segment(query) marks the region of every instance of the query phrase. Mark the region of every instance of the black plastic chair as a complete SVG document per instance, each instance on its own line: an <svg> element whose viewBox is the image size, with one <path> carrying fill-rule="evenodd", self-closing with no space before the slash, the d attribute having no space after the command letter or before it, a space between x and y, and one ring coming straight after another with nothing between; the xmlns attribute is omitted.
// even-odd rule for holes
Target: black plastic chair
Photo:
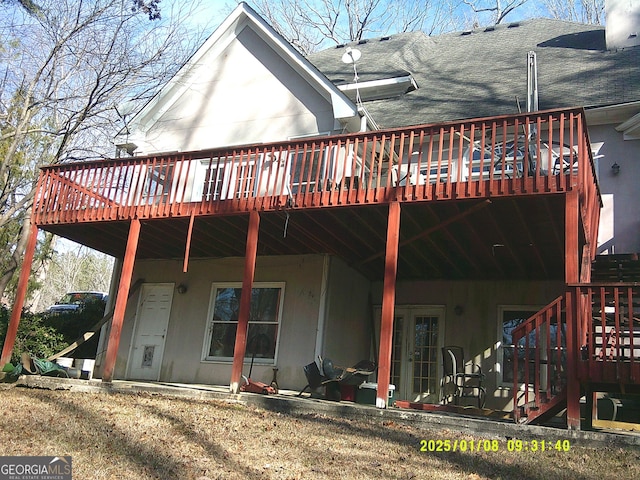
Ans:
<svg viewBox="0 0 640 480"><path fill-rule="evenodd" d="M312 391L325 387L324 397L329 400L341 401L340 385L358 386L367 380L368 377L376 371L376 363L368 360L362 360L352 367L347 368L335 366L330 359L323 359L319 357L317 362L313 362L303 367L304 372L308 383L298 395L301 396L308 388ZM322 366L322 372L318 365Z"/></svg>
<svg viewBox="0 0 640 480"><path fill-rule="evenodd" d="M443 366L443 376L441 382L441 398L443 403L450 403L452 399L454 404L458 405L461 398L476 398L477 402L478 408L483 408L485 403L486 395L486 390L483 384L485 378L480 366L476 364L472 364L472 373L467 373L465 368L464 351L462 347L458 346L447 346L442 348Z"/></svg>

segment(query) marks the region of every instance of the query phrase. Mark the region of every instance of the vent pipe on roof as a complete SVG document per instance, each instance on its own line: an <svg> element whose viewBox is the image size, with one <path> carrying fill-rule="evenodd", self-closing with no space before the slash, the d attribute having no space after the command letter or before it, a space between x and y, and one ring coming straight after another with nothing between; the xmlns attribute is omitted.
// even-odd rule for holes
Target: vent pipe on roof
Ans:
<svg viewBox="0 0 640 480"><path fill-rule="evenodd" d="M527 112L539 111L538 98L537 64L536 53L533 51L529 51L527 59Z"/></svg>

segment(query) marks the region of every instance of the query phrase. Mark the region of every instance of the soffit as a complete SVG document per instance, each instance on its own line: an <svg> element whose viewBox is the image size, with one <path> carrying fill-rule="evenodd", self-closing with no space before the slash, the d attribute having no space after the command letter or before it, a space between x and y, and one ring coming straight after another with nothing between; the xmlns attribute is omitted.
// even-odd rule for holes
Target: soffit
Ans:
<svg viewBox="0 0 640 480"><path fill-rule="evenodd" d="M562 279L564 272L564 195L537 195L530 197L497 198L491 201L477 200L403 203L401 207L401 223L398 274L398 280L423 279ZM383 279L388 205L364 205L352 207L338 207L314 209L293 209L261 214L258 249L258 255L270 256L310 254L330 254L341 258L350 266L372 280ZM247 215L195 217L189 258L244 257L248 220ZM187 217L143 221L137 255L138 259L184 258L189 221ZM45 227L49 231L117 257L123 258L128 232L128 222L97 222L69 225L53 225Z"/></svg>

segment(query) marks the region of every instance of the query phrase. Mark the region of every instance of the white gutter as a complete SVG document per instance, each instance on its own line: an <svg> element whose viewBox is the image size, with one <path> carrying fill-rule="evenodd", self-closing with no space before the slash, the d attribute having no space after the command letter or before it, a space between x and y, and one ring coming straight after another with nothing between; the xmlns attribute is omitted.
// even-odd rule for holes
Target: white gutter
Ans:
<svg viewBox="0 0 640 480"><path fill-rule="evenodd" d="M636 139L640 139L640 112L626 121L615 127L616 131L622 132L625 140Z"/></svg>
<svg viewBox="0 0 640 480"><path fill-rule="evenodd" d="M407 75L408 76L397 77L384 79L338 85L338 89L344 92L360 89L361 91L364 90L383 87L389 87L409 85L417 89L417 85L411 76Z"/></svg>
<svg viewBox="0 0 640 480"><path fill-rule="evenodd" d="M351 98L355 96L357 104L361 103L357 101L360 96L362 101L367 101L391 98L405 94L418 88L417 84L411 75L361 82L357 82L339 85L336 87L343 93L348 94Z"/></svg>

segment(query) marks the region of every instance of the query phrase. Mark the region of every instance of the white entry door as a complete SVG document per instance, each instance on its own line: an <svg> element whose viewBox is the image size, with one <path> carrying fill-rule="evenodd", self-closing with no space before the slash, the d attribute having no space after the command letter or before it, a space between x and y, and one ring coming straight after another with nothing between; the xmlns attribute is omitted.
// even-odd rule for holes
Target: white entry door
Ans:
<svg viewBox="0 0 640 480"><path fill-rule="evenodd" d="M396 306L395 311L393 347L392 354L391 383L396 386L396 399L415 402L438 403L439 399L439 386L441 374L441 351L444 327L444 307L410 307Z"/></svg>
<svg viewBox="0 0 640 480"><path fill-rule="evenodd" d="M129 357L127 378L131 379L155 381L159 379L165 340L170 314L174 287L174 284L143 284L136 313L133 340Z"/></svg>

